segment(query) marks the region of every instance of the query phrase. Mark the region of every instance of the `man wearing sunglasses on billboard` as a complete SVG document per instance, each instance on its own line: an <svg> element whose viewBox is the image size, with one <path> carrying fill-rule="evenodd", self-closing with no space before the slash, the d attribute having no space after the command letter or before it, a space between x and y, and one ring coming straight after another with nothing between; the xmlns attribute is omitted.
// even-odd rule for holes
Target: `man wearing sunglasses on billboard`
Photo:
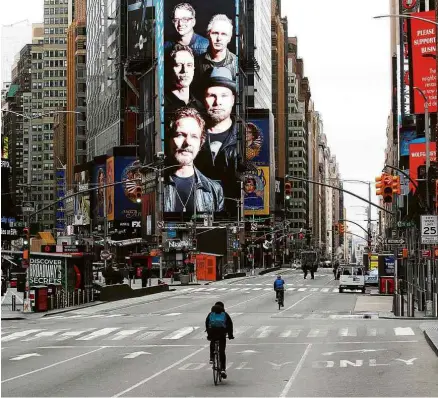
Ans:
<svg viewBox="0 0 438 398"><path fill-rule="evenodd" d="M209 41L204 37L194 32L194 27L196 24L196 12L192 5L188 3L180 3L174 7L172 18L172 23L175 28L175 34L172 40L165 41L164 48L166 52L170 52L173 46L177 43L183 45L190 46L195 56L203 54L207 51Z"/></svg>
<svg viewBox="0 0 438 398"><path fill-rule="evenodd" d="M209 42L208 51L197 59L197 75L202 79L215 67L225 67L230 70L234 81L236 80L237 64L237 59L236 55L229 51L228 46L232 38L233 32L233 23L225 14L216 14L210 21L207 28L207 35Z"/></svg>
<svg viewBox="0 0 438 398"><path fill-rule="evenodd" d="M167 152L170 165L176 165L169 169L165 177L164 188L164 212L185 212L194 213L195 207L197 212L218 212L223 210L224 204L224 197L222 188L219 182L211 180L205 176L194 166L194 162L205 140L206 135L205 128L205 123L199 112L195 108L185 107L175 111L169 122L167 134L168 143L166 152Z"/></svg>
<svg viewBox="0 0 438 398"><path fill-rule="evenodd" d="M171 69L169 67L169 72L172 76L170 85L166 88L166 92L164 98L164 107L167 115L171 114L180 107L189 106L194 108L203 113L204 108L201 102L195 98L190 87L193 80L195 67L194 60L194 55L192 49L188 46L176 44L170 54Z"/></svg>

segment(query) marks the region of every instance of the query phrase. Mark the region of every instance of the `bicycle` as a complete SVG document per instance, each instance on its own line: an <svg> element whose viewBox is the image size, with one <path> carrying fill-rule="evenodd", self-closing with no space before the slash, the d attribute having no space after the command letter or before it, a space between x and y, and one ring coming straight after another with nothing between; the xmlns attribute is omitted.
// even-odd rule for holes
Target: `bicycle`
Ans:
<svg viewBox="0 0 438 398"><path fill-rule="evenodd" d="M214 352L212 370L213 368L213 376L214 384L216 385L220 382L222 381L222 377L221 372L222 371L221 366L219 351L219 340L215 340Z"/></svg>
<svg viewBox="0 0 438 398"><path fill-rule="evenodd" d="M280 311L281 307L284 307L284 291L283 289L279 290L281 289L277 290L277 296L278 308Z"/></svg>

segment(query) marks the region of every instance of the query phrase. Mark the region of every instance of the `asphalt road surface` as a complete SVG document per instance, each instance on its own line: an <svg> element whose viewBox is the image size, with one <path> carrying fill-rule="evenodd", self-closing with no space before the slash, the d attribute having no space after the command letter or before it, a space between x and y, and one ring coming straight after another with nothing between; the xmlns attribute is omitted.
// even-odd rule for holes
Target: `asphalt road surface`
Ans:
<svg viewBox="0 0 438 398"><path fill-rule="evenodd" d="M3 321L1 333L2 361L1 384L2 396L58 396L162 397L177 396L201 397L218 396L249 397L338 396L438 396L438 362L436 356L427 344L416 320L383 320L373 316L368 320L353 312L357 298L361 293L338 293L330 270L319 270L314 280L304 280L300 271L283 271L287 286L284 309L278 310L272 286L275 274L202 286L182 287L176 292L147 303L126 304L122 309L120 301L31 321ZM235 340L227 342L228 379L214 387L204 327L205 318L214 302L222 300L235 325Z"/></svg>

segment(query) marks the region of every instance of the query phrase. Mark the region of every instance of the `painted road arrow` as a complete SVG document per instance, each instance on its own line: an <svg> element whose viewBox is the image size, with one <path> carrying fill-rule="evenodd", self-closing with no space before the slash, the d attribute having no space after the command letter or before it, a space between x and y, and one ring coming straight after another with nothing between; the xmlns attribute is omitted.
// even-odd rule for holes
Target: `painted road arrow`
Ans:
<svg viewBox="0 0 438 398"><path fill-rule="evenodd" d="M12 360L17 361L31 357L36 357L41 356L40 354L36 353L30 353L28 354L23 354L16 357L9 359Z"/></svg>
<svg viewBox="0 0 438 398"><path fill-rule="evenodd" d="M124 355L124 359L133 359L141 355L150 355L151 353L143 351L138 351L140 352L134 352L129 354L125 356Z"/></svg>

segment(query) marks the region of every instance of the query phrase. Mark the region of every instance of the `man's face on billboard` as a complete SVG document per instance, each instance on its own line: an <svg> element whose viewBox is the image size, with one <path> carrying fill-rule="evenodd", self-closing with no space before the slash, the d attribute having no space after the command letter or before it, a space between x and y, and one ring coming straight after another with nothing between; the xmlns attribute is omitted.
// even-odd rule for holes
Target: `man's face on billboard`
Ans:
<svg viewBox="0 0 438 398"><path fill-rule="evenodd" d="M192 32L196 23L196 21L192 14L190 10L185 9L181 8L177 8L175 11L174 16L172 21L178 34L182 36L186 35Z"/></svg>
<svg viewBox="0 0 438 398"><path fill-rule="evenodd" d="M194 74L194 59L192 55L187 51L178 51L175 55L173 61L174 81L177 88L184 88L189 87L193 80Z"/></svg>
<svg viewBox="0 0 438 398"><path fill-rule="evenodd" d="M226 49L231 40L232 36L231 28L230 24L226 21L215 21L212 26L209 36L210 41L210 45L215 49L213 50L220 51Z"/></svg>
<svg viewBox="0 0 438 398"><path fill-rule="evenodd" d="M205 99L206 109L209 116L212 120L218 123L230 117L234 104L235 98L233 92L229 88L218 86L207 88L205 94Z"/></svg>
<svg viewBox="0 0 438 398"><path fill-rule="evenodd" d="M182 166L192 165L201 147L201 140L202 132L197 120L191 117L185 117L177 120L175 131L171 139L171 151L174 155L174 157L178 163Z"/></svg>

